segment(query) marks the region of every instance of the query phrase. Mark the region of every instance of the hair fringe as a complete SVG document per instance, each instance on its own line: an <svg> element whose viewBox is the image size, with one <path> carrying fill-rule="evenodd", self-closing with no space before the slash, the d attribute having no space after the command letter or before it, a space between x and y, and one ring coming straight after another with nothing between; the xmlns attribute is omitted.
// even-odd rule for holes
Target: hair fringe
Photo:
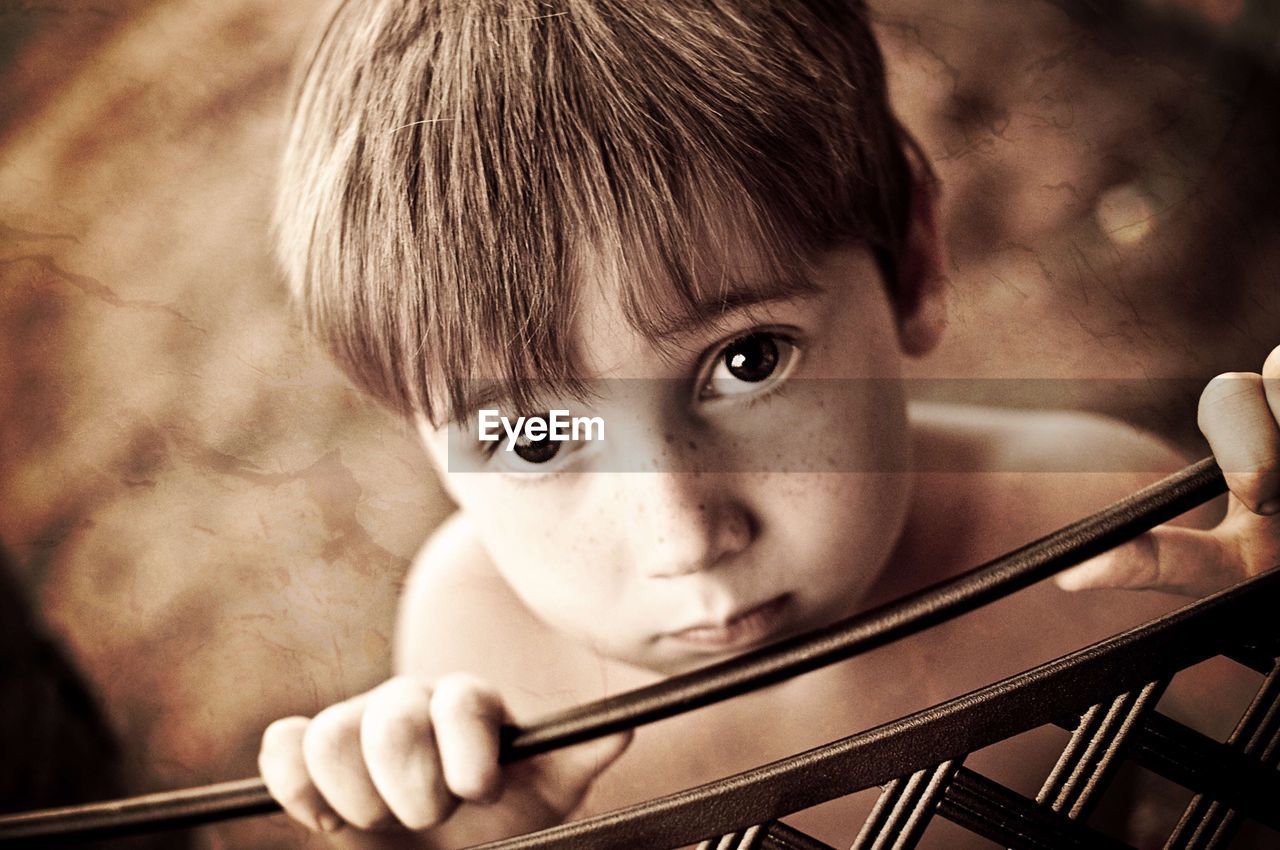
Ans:
<svg viewBox="0 0 1280 850"><path fill-rule="evenodd" d="M357 384L395 410L436 421L465 417L480 398L497 396L526 409L546 390L581 396L587 391L571 345L578 294L590 269L605 268L622 284L621 303L629 322L651 334L734 284L715 271L744 248L757 254L771 281L793 279L811 253L842 240L863 239L880 259L890 287L911 206L912 170L903 146L912 144L888 107L882 61L861 2L709 0L650 4L613 0L431 0L350 0L340 3L301 67L275 213L279 258L309 326Z"/></svg>

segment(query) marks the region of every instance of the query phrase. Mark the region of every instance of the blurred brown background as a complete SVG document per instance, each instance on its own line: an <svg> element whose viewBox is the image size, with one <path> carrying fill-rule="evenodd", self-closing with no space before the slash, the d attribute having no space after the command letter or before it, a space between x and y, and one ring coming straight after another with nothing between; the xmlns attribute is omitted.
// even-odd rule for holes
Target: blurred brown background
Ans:
<svg viewBox="0 0 1280 850"><path fill-rule="evenodd" d="M316 2L125 0L104 4L0 1L0 539L13 557L18 584L84 670L122 742L132 789L153 791L251 774L260 728L279 715L312 712L385 676L398 583L417 544L449 510L407 428L366 404L300 335L269 253L268 213L291 56ZM874 4L890 62L895 99L943 178L954 308L948 340L915 374L938 377L1125 379L1071 383L1068 402L1130 418L1196 452L1195 389L1217 371L1257 368L1280 336L1280 264L1276 17L1265 2L1194 0L1132 3L1032 0L882 0ZM199 846L300 847L307 839L278 817L201 830Z"/></svg>

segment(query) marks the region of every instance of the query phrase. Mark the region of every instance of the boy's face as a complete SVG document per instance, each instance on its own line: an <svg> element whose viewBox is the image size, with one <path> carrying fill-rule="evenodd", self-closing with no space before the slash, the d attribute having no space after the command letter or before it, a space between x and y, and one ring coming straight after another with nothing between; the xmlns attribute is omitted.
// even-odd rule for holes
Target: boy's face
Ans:
<svg viewBox="0 0 1280 850"><path fill-rule="evenodd" d="M815 289L711 315L684 332L655 340L631 327L619 308L618 286L600 266L597 286L584 287L574 330L597 397L586 403L554 399L546 406L604 420L604 439L517 445L479 441L477 421L421 431L442 478L501 574L532 611L552 627L610 657L664 673L684 671L778 638L822 625L858 610L886 564L905 522L911 490L908 429L900 369L899 324L871 255L861 246L845 246L815 258L807 275ZM759 272L739 256L723 271L732 279ZM491 405L514 422L518 412Z"/></svg>

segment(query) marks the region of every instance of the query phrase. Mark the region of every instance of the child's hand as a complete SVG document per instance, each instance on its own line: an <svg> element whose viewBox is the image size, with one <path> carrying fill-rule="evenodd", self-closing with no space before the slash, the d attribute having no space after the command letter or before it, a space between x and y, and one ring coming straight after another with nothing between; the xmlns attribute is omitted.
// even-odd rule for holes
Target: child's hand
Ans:
<svg viewBox="0 0 1280 850"><path fill-rule="evenodd" d="M1215 528L1206 531L1164 526L1059 575L1057 585L1066 590L1108 587L1151 588L1200 595L1280 565L1280 346L1267 357L1261 373L1230 373L1213 378L1201 395L1197 423L1208 441L1230 489L1227 515Z"/></svg>
<svg viewBox="0 0 1280 850"><path fill-rule="evenodd" d="M276 721L264 732L258 769L269 790L286 812L309 828L331 832L348 825L361 829L431 829L431 842L469 843L542 828L563 821L581 801L596 776L620 755L629 741L629 734L617 735L515 764L498 766L499 729L507 714L495 689L467 674L453 674L431 684L409 677L395 677L369 692L327 708L312 719L292 717Z"/></svg>

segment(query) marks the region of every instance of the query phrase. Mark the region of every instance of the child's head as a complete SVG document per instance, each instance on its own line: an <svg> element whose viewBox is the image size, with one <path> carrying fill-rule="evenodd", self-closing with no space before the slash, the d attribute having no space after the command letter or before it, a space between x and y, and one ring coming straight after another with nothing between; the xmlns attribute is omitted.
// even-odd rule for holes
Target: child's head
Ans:
<svg viewBox="0 0 1280 850"><path fill-rule="evenodd" d="M537 448L491 462L603 471L610 452L623 451L663 474L582 476L446 475L446 482L509 583L544 620L619 657L667 670L728 649L726 632L685 631L777 601L745 623L780 631L847 613L879 572L904 521L909 484L904 474L829 475L820 468L902 470L908 449L901 390L891 381L847 383L837 399L785 389L789 378L895 378L900 354L929 348L938 331L935 246L919 162L887 104L881 59L860 2L632 2L628 0L348 1L328 24L302 82L277 213L283 261L311 324L357 383L393 408L419 418L431 452L445 467L445 424L488 465L470 422L482 395L509 414L544 410L549 399L605 414L606 441L580 451ZM600 376L657 378L625 392L599 389ZM737 472L709 476L684 470L692 455ZM766 448L772 456L768 474L745 457ZM559 576L533 567L562 564Z"/></svg>

